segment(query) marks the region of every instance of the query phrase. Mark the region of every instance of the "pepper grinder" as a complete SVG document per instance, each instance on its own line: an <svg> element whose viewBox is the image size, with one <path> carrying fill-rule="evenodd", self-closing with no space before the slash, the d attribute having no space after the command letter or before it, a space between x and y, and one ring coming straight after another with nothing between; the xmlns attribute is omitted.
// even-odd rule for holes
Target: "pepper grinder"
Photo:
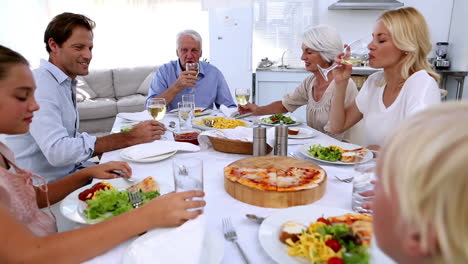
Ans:
<svg viewBox="0 0 468 264"><path fill-rule="evenodd" d="M287 156L287 147L288 141L287 143L288 137L288 128L281 120L280 124L275 126L275 142L274 155L283 156Z"/></svg>
<svg viewBox="0 0 468 264"><path fill-rule="evenodd" d="M266 137L266 128L261 126L259 123L258 126L254 127L253 130L253 156L263 156L267 154Z"/></svg>

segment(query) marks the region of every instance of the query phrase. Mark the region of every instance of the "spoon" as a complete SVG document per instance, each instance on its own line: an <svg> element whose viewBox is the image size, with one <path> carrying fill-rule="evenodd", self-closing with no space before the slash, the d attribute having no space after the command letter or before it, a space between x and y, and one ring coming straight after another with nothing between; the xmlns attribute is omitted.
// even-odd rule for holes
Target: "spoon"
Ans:
<svg viewBox="0 0 468 264"><path fill-rule="evenodd" d="M172 129L166 129L173 132L175 128L176 124L174 121L170 121L168 126Z"/></svg>
<svg viewBox="0 0 468 264"><path fill-rule="evenodd" d="M260 224L266 219L265 217L261 217L253 214L246 214L246 217L251 220L259 224Z"/></svg>

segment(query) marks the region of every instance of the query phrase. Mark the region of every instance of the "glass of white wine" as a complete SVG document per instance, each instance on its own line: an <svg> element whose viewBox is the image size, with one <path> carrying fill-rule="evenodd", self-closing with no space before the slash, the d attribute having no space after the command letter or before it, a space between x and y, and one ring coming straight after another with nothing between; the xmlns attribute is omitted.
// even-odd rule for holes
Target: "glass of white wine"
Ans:
<svg viewBox="0 0 468 264"><path fill-rule="evenodd" d="M249 102L250 96L250 89L248 88L237 88L235 89L235 93L236 101L237 101L239 105L244 106Z"/></svg>
<svg viewBox="0 0 468 264"><path fill-rule="evenodd" d="M341 60L341 63L345 65L356 65L367 62L369 58L369 54L368 45L372 39L369 37L365 37L354 41L349 44L343 51L345 55ZM325 80L328 81L328 73L339 66L335 64L330 67L325 69L318 65L317 64L319 71Z"/></svg>
<svg viewBox="0 0 468 264"><path fill-rule="evenodd" d="M192 71L195 77L198 77L199 71L199 63L186 63L186 71ZM191 92L192 94L195 90L195 87L192 87Z"/></svg>
<svg viewBox="0 0 468 264"><path fill-rule="evenodd" d="M153 118L154 120L158 121L162 120L166 113L166 102L164 98L151 98L149 101L147 109L149 113Z"/></svg>

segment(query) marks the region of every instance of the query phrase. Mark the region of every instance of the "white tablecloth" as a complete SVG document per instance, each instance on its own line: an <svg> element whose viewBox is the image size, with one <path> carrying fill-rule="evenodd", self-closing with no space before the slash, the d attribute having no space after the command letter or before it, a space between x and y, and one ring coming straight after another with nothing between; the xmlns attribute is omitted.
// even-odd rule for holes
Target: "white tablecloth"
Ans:
<svg viewBox="0 0 468 264"><path fill-rule="evenodd" d="M207 217L207 224L209 232L224 242L224 257L222 263L242 263L242 259L234 244L224 240L222 231L221 218L230 217L238 234L238 240L252 263L275 263L260 246L258 239L258 233L259 225L247 219L244 214L255 214L261 216L267 216L280 209L258 207L241 202L231 197L224 189L223 168L230 163L239 159L246 158L251 155L228 154L212 150L194 153L177 153L174 158L195 157L204 160L204 190L206 194L205 199L207 203L204 213ZM328 174L326 194L320 199L312 204L316 205L333 207L351 210L351 200L352 184L340 182L333 175L340 176L344 178L352 176L353 170L353 165L332 166L318 162ZM160 184L162 194L173 191L174 187L171 164L172 158L153 163L130 163L135 178L142 179L148 176L153 176ZM126 248L131 243L132 239L107 252L102 255L88 261L85 263L119 263ZM100 163L116 160L122 160L119 154L121 149L103 154ZM66 230L79 227L79 225L66 220L60 214L59 219L59 230ZM318 136L312 140L335 141L335 139L317 131ZM287 150L301 156L298 152L301 145L289 145ZM172 120L177 120L171 115L166 115L163 122L167 124ZM113 131L118 130L122 123L121 119L117 118ZM392 262L383 262L380 257L378 264ZM167 137L172 138L169 131Z"/></svg>

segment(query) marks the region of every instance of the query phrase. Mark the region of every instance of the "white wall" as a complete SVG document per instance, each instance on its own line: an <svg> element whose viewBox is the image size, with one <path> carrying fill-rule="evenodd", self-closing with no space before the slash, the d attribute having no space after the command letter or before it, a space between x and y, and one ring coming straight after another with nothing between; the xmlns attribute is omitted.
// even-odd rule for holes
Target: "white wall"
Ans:
<svg viewBox="0 0 468 264"><path fill-rule="evenodd" d="M467 17L468 13L468 1L464 0L454 0L453 13L452 15L450 32L448 41L449 45L448 57L451 61L451 69L461 70L462 71L468 71L468 35L466 30L466 26L468 23ZM450 84L449 93L449 98L451 98L455 92L456 82L452 80L448 83ZM463 99L468 99L468 76L465 80Z"/></svg>

